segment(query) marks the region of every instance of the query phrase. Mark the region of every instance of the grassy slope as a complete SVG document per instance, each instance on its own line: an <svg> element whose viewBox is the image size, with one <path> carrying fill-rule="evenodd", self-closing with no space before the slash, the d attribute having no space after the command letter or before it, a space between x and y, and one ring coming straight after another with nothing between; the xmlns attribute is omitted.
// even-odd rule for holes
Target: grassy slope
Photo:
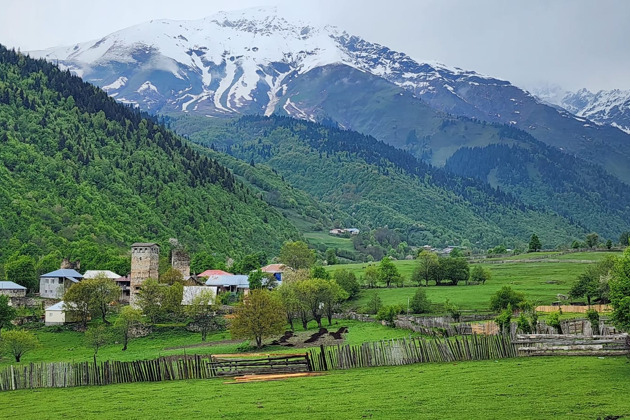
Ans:
<svg viewBox="0 0 630 420"><path fill-rule="evenodd" d="M552 358L527 358L445 364L432 364L337 371L321 377L292 379L284 381L225 385L222 380L186 381L122 385L68 389L53 389L11 392L3 395L11 404L0 404L0 417L27 419L54 418L101 418L112 419L173 418L307 418L311 419L370 418L424 418L433 419L458 418L501 419L505 418L532 419L554 418L593 419L609 415L624 416L630 415L629 383L630 365L626 358L556 357ZM80 408L69 401L82 401Z"/></svg>

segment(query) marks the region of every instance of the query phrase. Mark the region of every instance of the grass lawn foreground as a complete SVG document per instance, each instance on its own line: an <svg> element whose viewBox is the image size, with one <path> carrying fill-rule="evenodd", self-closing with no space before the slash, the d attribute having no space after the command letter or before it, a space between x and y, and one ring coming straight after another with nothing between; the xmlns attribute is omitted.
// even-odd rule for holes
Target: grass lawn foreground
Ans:
<svg viewBox="0 0 630 420"><path fill-rule="evenodd" d="M630 415L630 399L626 397L630 391L630 363L626 357L549 357L545 358L522 358L485 361L414 365L335 371L324 376L257 383L225 384L221 379L132 384L63 389L44 389L7 392L0 395L0 418L40 419L47 418L84 419L120 419L169 418L180 419L215 418L234 418L353 419L359 418L494 419L546 419L555 418L588 419Z"/></svg>

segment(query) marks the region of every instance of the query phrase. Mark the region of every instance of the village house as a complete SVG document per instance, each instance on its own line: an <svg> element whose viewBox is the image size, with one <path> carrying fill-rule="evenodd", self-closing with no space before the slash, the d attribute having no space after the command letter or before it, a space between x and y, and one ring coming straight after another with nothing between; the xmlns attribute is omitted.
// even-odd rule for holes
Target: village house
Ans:
<svg viewBox="0 0 630 420"><path fill-rule="evenodd" d="M66 311L64 307L64 301L61 301L45 309L45 326L58 325L62 325L67 323L80 322L80 315L72 311Z"/></svg>
<svg viewBox="0 0 630 420"><path fill-rule="evenodd" d="M217 292L227 292L236 293L241 292L245 294L249 293L249 283L247 275L234 275L231 274L227 275L214 275L209 277L205 284L207 286L212 286L217 288Z"/></svg>
<svg viewBox="0 0 630 420"><path fill-rule="evenodd" d="M287 266L283 264L270 264L266 266L261 268L262 272L267 274L274 275L273 276L277 282L282 282L282 277L283 273L291 269Z"/></svg>
<svg viewBox="0 0 630 420"><path fill-rule="evenodd" d="M5 295L9 297L26 297L27 288L11 281L0 281L0 295Z"/></svg>
<svg viewBox="0 0 630 420"><path fill-rule="evenodd" d="M60 269L49 273L44 274L40 276L40 296L46 298L57 299L61 299L66 291L71 285L79 282L84 277L74 269Z"/></svg>

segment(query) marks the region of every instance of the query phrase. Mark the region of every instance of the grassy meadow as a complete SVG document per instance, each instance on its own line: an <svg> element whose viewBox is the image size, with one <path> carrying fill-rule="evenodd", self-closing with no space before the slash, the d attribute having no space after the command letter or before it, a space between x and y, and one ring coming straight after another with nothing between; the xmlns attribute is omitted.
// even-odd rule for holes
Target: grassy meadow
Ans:
<svg viewBox="0 0 630 420"><path fill-rule="evenodd" d="M463 282L456 286L442 286L438 287L431 285L425 289L428 297L434 303L443 303L447 298L465 311L481 312L488 311L489 297L505 285L525 293L527 299L539 305L548 305L557 300L557 293L566 295L579 274L583 272L587 264L582 261L596 262L608 255L618 255L618 253L599 252L567 254L557 257L558 261L494 263L480 263L491 272L492 279L483 285L466 286ZM412 287L363 289L358 299L348 303L348 307L362 310L373 295L378 294L384 305L400 304L406 306L408 298L412 297L418 288L410 280L414 269L419 262L412 260L393 261L405 280L405 286ZM369 263L328 266L327 270L347 269L362 277ZM537 254L522 254L526 256L533 256Z"/></svg>
<svg viewBox="0 0 630 420"><path fill-rule="evenodd" d="M208 336L206 343L202 343L200 334L186 331L183 327L157 327L150 335L130 340L127 351L121 351L122 344L110 344L99 349L98 360L113 360L126 361L155 358L160 356L176 354L210 354L233 353L244 351L256 351L243 340L232 340L228 331L214 333ZM93 349L87 345L83 333L70 330L52 332L50 327L34 331L41 344L40 348L25 354L21 364L44 362L93 360ZM358 344L368 341L374 341L393 338L408 337L412 331L386 327L378 323L365 323L357 321L333 319L333 325L329 327L326 319L322 325L333 332L343 326L348 327L348 333L343 336L346 344ZM303 331L300 322L295 323L296 334L305 339L318 330L316 323L312 320L307 331ZM282 352L295 353L296 347L265 346L264 352ZM0 367L17 363L8 355L0 356Z"/></svg>
<svg viewBox="0 0 630 420"><path fill-rule="evenodd" d="M100 387L28 390L7 392L0 396L0 418L40 419L44 418L89 419L202 418L236 418L355 419L359 418L496 419L512 418L525 419L590 419L630 415L630 399L626 398L630 390L630 363L627 358L567 357L529 358L371 368L329 372L323 376L254 383L226 384L220 379L115 385ZM80 408L71 401L81 401Z"/></svg>

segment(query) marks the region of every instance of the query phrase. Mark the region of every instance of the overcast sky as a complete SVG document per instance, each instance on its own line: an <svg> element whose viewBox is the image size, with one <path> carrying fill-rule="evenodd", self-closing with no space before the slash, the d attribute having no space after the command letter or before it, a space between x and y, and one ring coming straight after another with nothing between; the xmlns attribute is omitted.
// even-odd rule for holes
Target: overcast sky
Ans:
<svg viewBox="0 0 630 420"><path fill-rule="evenodd" d="M262 5L280 5L281 10L319 24L329 23L372 41L406 53L419 61L431 60L505 79L525 88L553 83L572 90L584 87L594 90L620 88L630 90L630 1L620 0L393 0L270 0L0 0L0 43L25 51L75 43L99 38L116 30L153 19L196 19L211 15L221 10L233 10Z"/></svg>

